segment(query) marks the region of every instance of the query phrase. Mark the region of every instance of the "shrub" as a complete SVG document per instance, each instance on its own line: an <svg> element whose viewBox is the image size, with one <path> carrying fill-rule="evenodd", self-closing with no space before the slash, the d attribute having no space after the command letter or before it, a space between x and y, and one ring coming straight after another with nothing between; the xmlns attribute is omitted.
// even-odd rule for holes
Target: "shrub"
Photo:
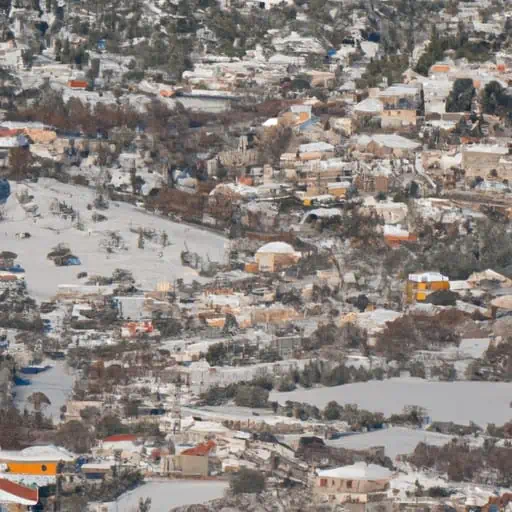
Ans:
<svg viewBox="0 0 512 512"><path fill-rule="evenodd" d="M265 478L263 474L256 470L243 468L233 476L230 482L230 489L232 493L236 495L244 493L248 493L257 494L262 492L265 487Z"/></svg>

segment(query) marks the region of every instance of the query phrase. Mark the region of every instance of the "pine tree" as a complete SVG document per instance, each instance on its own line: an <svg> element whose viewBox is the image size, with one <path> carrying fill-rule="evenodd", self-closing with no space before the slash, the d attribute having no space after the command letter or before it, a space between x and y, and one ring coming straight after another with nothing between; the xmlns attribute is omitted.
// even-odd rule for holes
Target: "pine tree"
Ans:
<svg viewBox="0 0 512 512"><path fill-rule="evenodd" d="M144 234L142 229L140 229L139 232L137 246L140 249L144 249Z"/></svg>

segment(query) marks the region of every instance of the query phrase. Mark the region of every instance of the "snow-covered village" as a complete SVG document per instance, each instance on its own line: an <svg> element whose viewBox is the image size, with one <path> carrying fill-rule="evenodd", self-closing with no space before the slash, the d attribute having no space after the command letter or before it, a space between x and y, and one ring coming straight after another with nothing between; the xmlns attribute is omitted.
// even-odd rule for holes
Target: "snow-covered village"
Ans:
<svg viewBox="0 0 512 512"><path fill-rule="evenodd" d="M501 0L367 0L0 0L0 512L42 511L67 512L512 512L512 4Z"/></svg>

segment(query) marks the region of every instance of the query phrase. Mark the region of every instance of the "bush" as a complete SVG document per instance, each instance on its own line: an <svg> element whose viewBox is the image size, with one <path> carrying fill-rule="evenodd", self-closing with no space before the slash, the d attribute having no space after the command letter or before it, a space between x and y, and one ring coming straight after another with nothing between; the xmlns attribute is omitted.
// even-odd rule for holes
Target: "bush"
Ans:
<svg viewBox="0 0 512 512"><path fill-rule="evenodd" d="M243 468L230 479L230 489L233 494L236 495L244 493L248 493L257 494L262 492L265 488L265 477L260 471Z"/></svg>
<svg viewBox="0 0 512 512"><path fill-rule="evenodd" d="M238 406L247 407L262 408L267 406L268 402L269 392L265 389L261 387L257 386L249 385L240 385L237 390L235 397L235 404Z"/></svg>

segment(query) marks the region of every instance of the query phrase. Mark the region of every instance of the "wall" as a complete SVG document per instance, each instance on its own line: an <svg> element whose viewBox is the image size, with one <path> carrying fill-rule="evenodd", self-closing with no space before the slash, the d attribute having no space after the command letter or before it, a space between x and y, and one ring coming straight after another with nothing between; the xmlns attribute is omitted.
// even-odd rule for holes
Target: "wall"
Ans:
<svg viewBox="0 0 512 512"><path fill-rule="evenodd" d="M381 115L381 124L382 128L398 127L405 126L416 125L416 110L384 110Z"/></svg>
<svg viewBox="0 0 512 512"><path fill-rule="evenodd" d="M57 475L57 462L47 462L43 461L33 462L16 462L2 461L8 465L8 471L11 473L33 475ZM44 465L46 467L46 471L42 470Z"/></svg>
<svg viewBox="0 0 512 512"><path fill-rule="evenodd" d="M499 161L503 155L486 152L470 152L464 151L462 157L462 167L466 173L466 179L480 176L484 178L488 175L490 171L497 168L499 164Z"/></svg>

